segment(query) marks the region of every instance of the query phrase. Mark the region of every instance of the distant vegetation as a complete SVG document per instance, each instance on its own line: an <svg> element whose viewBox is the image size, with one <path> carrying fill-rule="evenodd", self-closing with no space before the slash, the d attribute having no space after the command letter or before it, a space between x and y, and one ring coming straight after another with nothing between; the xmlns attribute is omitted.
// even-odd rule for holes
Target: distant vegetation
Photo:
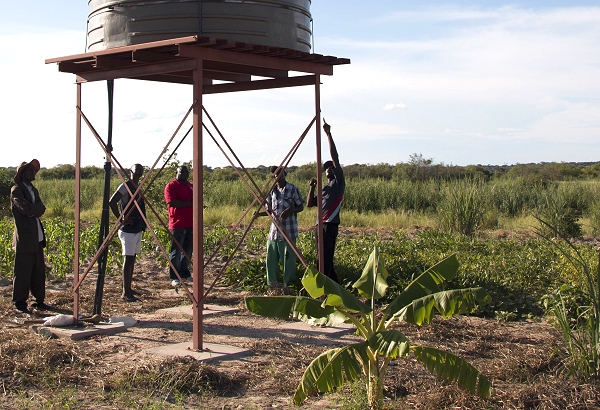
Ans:
<svg viewBox="0 0 600 410"><path fill-rule="evenodd" d="M371 178L387 180L397 180L420 181L442 179L462 179L470 177L481 177L487 179L509 179L522 178L530 182L570 181L600 177L600 162L584 162L580 163L566 162L550 162L507 165L470 165L466 166L446 165L442 163L434 163L432 159L425 158L420 154L411 154L408 162L399 162L394 165L386 163L372 164L344 164L344 170L347 178ZM71 164L62 164L51 168L42 168L36 177L41 180L64 179L75 179L75 166ZM232 181L238 179L237 174L232 167L216 167L204 166L204 174L217 181ZM315 164L311 163L300 166L288 166L289 175L294 175L299 179L307 179L314 176ZM104 174L104 169L96 166L86 166L81 168L81 179L101 178ZM247 169L255 177L263 177L269 174L269 166L274 164L269 164ZM1 179L8 177L12 180L16 167L0 168L6 175L0 174ZM167 167L173 170L179 162L174 162ZM113 168L111 172L114 178L116 174Z"/></svg>
<svg viewBox="0 0 600 410"><path fill-rule="evenodd" d="M384 226L400 228L415 225L425 225L449 231L471 235L480 230L510 229L527 227L531 222L530 215L540 216L569 237L600 233L600 163L548 163L507 166L474 165L460 166L437 164L419 154L413 154L407 163L366 165L356 164L344 166L347 184L344 206L344 226ZM248 207L254 198L232 167L214 168L204 166L204 184L205 222L231 224L239 217L239 210ZM72 219L74 204L74 183L75 167L71 165L60 165L53 168L39 170L36 183L48 208L46 216ZM82 219L90 221L97 221L102 206L103 168L88 166L81 169L82 184L81 197ZM166 218L163 195L164 185L174 177L179 162L173 160L158 177L156 169L150 178L156 180L145 194L164 219ZM315 163L288 167L288 180L299 186L303 195L307 193L307 181L315 175ZM9 216L8 198L15 169L0 169L0 214ZM247 169L260 187L269 179L268 165ZM300 216L300 225L310 226L314 220L314 210L305 210ZM120 182L112 169L111 193ZM264 218L259 224L268 223Z"/></svg>

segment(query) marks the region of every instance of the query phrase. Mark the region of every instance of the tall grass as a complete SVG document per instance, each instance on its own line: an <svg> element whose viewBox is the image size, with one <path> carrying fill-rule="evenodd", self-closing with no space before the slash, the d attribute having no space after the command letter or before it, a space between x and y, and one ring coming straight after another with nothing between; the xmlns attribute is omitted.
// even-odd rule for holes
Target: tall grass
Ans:
<svg viewBox="0 0 600 410"><path fill-rule="evenodd" d="M522 178L517 178L512 180L503 180L495 181L490 184L491 188L489 194L492 207L502 214L507 216L516 217L536 208L543 192L547 187L539 183L534 183L528 182Z"/></svg>
<svg viewBox="0 0 600 410"><path fill-rule="evenodd" d="M427 181L389 180L356 178L348 180L342 212L343 225L361 227L367 226L399 228L424 225L460 231L473 231L467 226L475 224L476 229L528 229L530 214L538 215L570 229L572 234L600 234L600 181L588 181L549 183L532 183L520 178L512 180L494 180L487 182L469 180L455 181L431 180ZM207 180L204 187L205 225L230 224L238 220L242 211L252 202L253 198L242 181L217 181ZM57 217L70 221L73 217L74 199L74 184L72 180L39 180L36 184L47 207L45 218ZM103 179L82 180L81 207L83 220L96 221L100 218L103 186ZM155 188L149 192L148 199L166 221L166 208L162 194L162 179ZM298 216L301 226L312 226L315 218L314 209L306 209ZM306 181L291 178L290 182L298 186L304 197L309 189ZM111 192L121 182L115 179L111 183ZM257 221L260 227L269 222L264 218ZM258 180L257 184L262 187L266 180ZM149 218L155 219L149 211Z"/></svg>
<svg viewBox="0 0 600 410"><path fill-rule="evenodd" d="M579 219L588 206L583 187L581 185L567 184L562 184L558 186L548 189L543 192L541 201L536 212L540 219L544 221L539 228L543 234L547 236L554 229L563 236L568 237L573 237L580 236L582 232L582 228Z"/></svg>
<svg viewBox="0 0 600 410"><path fill-rule="evenodd" d="M438 214L443 228L451 232L457 232L467 235L473 235L481 225L487 210L489 203L486 184L479 180L459 180L450 182L444 186L442 198L438 206Z"/></svg>
<svg viewBox="0 0 600 410"><path fill-rule="evenodd" d="M549 235L542 232L538 233L549 243L553 245L569 264L582 274L583 280L579 284L585 292L587 297L583 304L576 306L574 315L570 312L569 305L566 301L568 296L564 292L564 287L554 292L553 296L546 300L556 320L567 346L565 365L569 374L581 377L600 380L600 251L597 255L597 259L592 264L582 253L579 248L574 245L555 227L551 225L546 221L539 219L540 224L562 239L562 241L556 241Z"/></svg>
<svg viewBox="0 0 600 410"><path fill-rule="evenodd" d="M75 185L73 180L40 180L33 182L40 192L40 196L46 207L45 218L58 218L73 219L73 215L75 203ZM80 209L90 220L94 217L99 218L101 214L104 184L104 179L83 179L81 182ZM120 183L116 178L111 181L111 193L114 192Z"/></svg>

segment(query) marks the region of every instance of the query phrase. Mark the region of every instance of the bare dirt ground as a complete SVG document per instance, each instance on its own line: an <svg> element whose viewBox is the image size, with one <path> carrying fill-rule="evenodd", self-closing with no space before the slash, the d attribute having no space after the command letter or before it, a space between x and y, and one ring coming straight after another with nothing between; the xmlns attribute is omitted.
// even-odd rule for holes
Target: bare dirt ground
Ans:
<svg viewBox="0 0 600 410"><path fill-rule="evenodd" d="M114 335L93 336L84 340L48 339L32 332L23 320L44 317L55 313L35 312L30 316L15 313L12 309L10 281L0 278L0 407L4 409L47 408L83 408L114 409L129 408L260 409L269 408L288 409L295 408L291 400L304 369L314 357L329 347L339 346L357 340L352 333L330 335L319 332L300 332L281 329L282 321L258 317L244 310L244 293L232 288L215 289L207 298L206 303L240 308L234 313L205 316L203 342L231 345L249 350L249 354L235 359L216 362L199 362L190 358L165 357L147 353L148 348L192 341L192 320L160 313L159 309L190 304L185 292L176 293L170 286L165 269L152 260L143 260L136 267L133 286L141 293L139 302L128 303L120 300L120 277L107 276L102 311L104 316L130 316L139 321L136 325ZM437 379L411 359L399 361L390 367L385 382L385 406L396 409L600 409L600 393L598 387L561 375L560 356L562 341L551 325L543 321L500 323L494 320L469 317L435 321L432 325L420 328L404 325L399 326L413 343L445 348L470 361L494 382L495 394L491 399L479 399ZM309 397L304 407L311 409L365 409L364 386L355 384L332 394ZM56 307L59 312L68 313L72 310L71 281L48 282L47 303ZM81 314L91 314L96 276L91 274L84 283L81 293Z"/></svg>

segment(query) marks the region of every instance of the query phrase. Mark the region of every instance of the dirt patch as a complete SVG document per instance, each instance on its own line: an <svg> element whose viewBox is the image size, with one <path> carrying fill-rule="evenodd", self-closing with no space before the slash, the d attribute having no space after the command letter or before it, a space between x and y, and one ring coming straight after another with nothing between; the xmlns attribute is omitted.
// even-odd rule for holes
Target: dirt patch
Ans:
<svg viewBox="0 0 600 410"><path fill-rule="evenodd" d="M352 343L358 339L349 331L332 334L291 330L281 326L289 322L262 318L251 314L244 309L243 299L246 294L233 288L218 288L208 296L206 303L239 308L235 313L209 315L204 318L203 342L225 344L249 350L249 354L240 358L215 362L199 362L190 358L170 358L149 354L148 348L192 341L192 323L190 319L161 313L159 309L191 304L184 291L177 293L170 287L166 270L152 260L143 260L135 267L134 288L140 292L140 302L128 303L120 299L120 279L116 276L106 277L102 311L104 316L131 316L139 322L124 332L108 336L94 336L84 340L44 339L21 324L27 318L38 318L48 315L37 311L30 317L15 314L11 308L11 283L0 282L0 344L1 408L84 408L113 409L128 408L283 409L294 408L291 399L303 372L312 359L329 347ZM595 387L561 375L560 356L562 341L552 326L543 321L504 323L474 317L460 317L449 320L435 320L432 325L420 328L404 324L398 325L412 342L446 349L468 360L494 382L495 394L491 399L483 400L463 392L455 386L441 382L412 359L399 361L389 368L385 382L386 407L397 409L431 409L452 408L485 409L600 409L600 396ZM365 408L364 387L356 383L334 394L310 397L304 408L326 409L337 408ZM72 309L71 281L48 283L48 303L67 313ZM81 290L81 314L91 314L96 277L90 274Z"/></svg>

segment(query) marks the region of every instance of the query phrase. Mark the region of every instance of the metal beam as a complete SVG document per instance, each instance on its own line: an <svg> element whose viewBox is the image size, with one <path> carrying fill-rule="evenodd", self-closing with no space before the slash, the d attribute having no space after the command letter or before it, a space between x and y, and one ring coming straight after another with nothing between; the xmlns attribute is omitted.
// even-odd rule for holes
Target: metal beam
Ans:
<svg viewBox="0 0 600 410"><path fill-rule="evenodd" d="M196 47L191 44L179 44L180 51L179 55L183 57L196 58L200 58L211 61L244 65L277 70L305 72L310 73L326 75L333 75L333 66L289 59L263 56L226 50L221 50L209 48Z"/></svg>
<svg viewBox="0 0 600 410"><path fill-rule="evenodd" d="M265 89L284 88L289 87L310 85L314 84L315 76L311 75L299 76L281 79L257 80L251 82L216 84L203 87L203 94L211 94L231 92L257 90Z"/></svg>
<svg viewBox="0 0 600 410"><path fill-rule="evenodd" d="M246 74L256 76L272 78L284 78L288 77L288 71L284 70L277 70L245 65L210 61L205 61L203 66L205 70L218 71L224 72Z"/></svg>
<svg viewBox="0 0 600 410"><path fill-rule="evenodd" d="M196 68L196 60L189 60L185 60L173 61L148 65L144 65L94 72L84 72L78 73L78 77L87 82L99 81L104 80L122 78L135 78L153 75L193 70Z"/></svg>
<svg viewBox="0 0 600 410"><path fill-rule="evenodd" d="M193 73L194 82L193 91L193 98L195 102L193 110L193 179L194 183L193 196L193 245L192 262L194 274L193 287L194 300L198 302L192 305L193 319L193 325L192 346L194 350L203 350L203 312L204 300L201 293L204 289L204 281L203 220L203 151L202 128L202 88L203 78L202 76L203 62L200 58L197 62L197 68Z"/></svg>

